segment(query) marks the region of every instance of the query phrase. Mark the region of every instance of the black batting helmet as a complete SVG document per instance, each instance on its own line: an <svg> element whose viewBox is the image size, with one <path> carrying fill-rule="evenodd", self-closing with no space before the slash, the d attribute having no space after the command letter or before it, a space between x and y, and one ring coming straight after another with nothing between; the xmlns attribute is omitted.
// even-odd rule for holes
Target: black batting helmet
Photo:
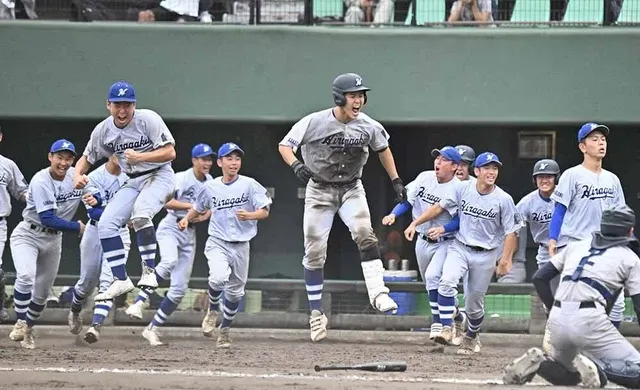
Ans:
<svg viewBox="0 0 640 390"><path fill-rule="evenodd" d="M459 145L455 147L455 148L461 156L462 160L466 162L470 165L474 163L476 156L474 149L469 146L465 145Z"/></svg>
<svg viewBox="0 0 640 390"><path fill-rule="evenodd" d="M371 90L367 87L366 87L361 76L355 73L344 73L335 78L332 84L332 88L334 103L338 106L344 106L346 102L345 94L351 92L364 92L365 98L364 104L366 104L367 98L366 92Z"/></svg>
<svg viewBox="0 0 640 390"><path fill-rule="evenodd" d="M555 176L555 183L557 184L560 173L560 169L559 165L555 160L549 159L543 159L538 161L534 165L532 175L535 185L535 177L539 175L551 175Z"/></svg>

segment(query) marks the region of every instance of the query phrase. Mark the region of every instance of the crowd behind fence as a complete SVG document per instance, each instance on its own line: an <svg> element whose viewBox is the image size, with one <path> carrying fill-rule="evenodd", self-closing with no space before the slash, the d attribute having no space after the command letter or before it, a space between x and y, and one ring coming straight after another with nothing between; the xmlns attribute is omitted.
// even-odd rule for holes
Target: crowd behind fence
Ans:
<svg viewBox="0 0 640 390"><path fill-rule="evenodd" d="M261 24L326 25L339 25L438 26L460 26L469 25L481 27L548 26L612 26L636 25L640 23L640 0L5 0L0 3L0 19L59 19L77 21L88 21L117 20L122 21L204 23L252 25Z"/></svg>

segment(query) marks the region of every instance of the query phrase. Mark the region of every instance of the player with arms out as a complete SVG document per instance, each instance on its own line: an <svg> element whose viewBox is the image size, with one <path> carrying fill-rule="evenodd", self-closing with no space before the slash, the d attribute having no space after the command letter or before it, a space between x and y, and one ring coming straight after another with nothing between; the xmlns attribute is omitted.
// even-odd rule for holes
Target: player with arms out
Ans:
<svg viewBox="0 0 640 390"><path fill-rule="evenodd" d="M184 171L176 173L176 179L177 187L173 199L166 204L167 214L160 222L156 234L160 251L161 260L155 269L156 277L159 283L170 278L170 286L157 311L152 321L142 332L142 336L153 346L163 345L160 334L158 330L178 307L187 292L195 257L196 243L196 236L195 223L208 219L210 215L210 211L199 217L190 221L186 228L180 229L179 223L193 206L197 195L207 183L213 179L209 173L212 165L215 153L209 145L200 143L192 148L191 159L192 167ZM155 289L150 287L143 287L140 291L132 305L127 308L126 314L134 318L141 319L149 297Z"/></svg>
<svg viewBox="0 0 640 390"><path fill-rule="evenodd" d="M158 287L154 271L157 245L154 225L152 219L172 196L175 188L175 175L170 163L176 156L173 137L163 120L156 112L146 109L136 109L136 98L133 86L121 80L110 87L106 105L111 115L97 125L92 133L83 155L76 164L74 180L76 188L82 189L89 180L85 174L97 160L115 154L118 158L120 166L129 179L106 206L100 220L98 231L105 259L110 265L114 280L107 290L95 298L99 300L108 300L132 291L134 286L126 271L126 261L124 244L120 236L121 227L130 221L136 233L138 247L142 260L142 273L138 286L143 287Z"/></svg>
<svg viewBox="0 0 640 390"><path fill-rule="evenodd" d="M457 186L462 185L456 176L461 157L457 149L450 146L446 146L439 150L435 148L430 154L435 157L433 170L423 171L411 182L407 186L407 201L400 203L394 207L390 214L384 217L382 221L383 225L391 225L395 223L396 217L402 215L411 207L413 220L417 218L431 206L439 202L444 198L453 196ZM418 239L415 246L415 251L420 274L425 283L432 315L432 323L429 337L433 340L440 332L442 328L440 320L438 304L438 289L443 265L449 245L453 239L459 223L450 224L456 212L452 214L447 211L432 220L416 227ZM450 226L438 239L431 239L426 234L429 228L439 226L445 227ZM459 319L454 323L464 331L464 314L458 313Z"/></svg>
<svg viewBox="0 0 640 390"><path fill-rule="evenodd" d="M116 155L112 155L106 162L88 174L89 181L84 190L83 201L86 207L89 219L84 233L80 243L80 277L73 289L72 303L68 317L69 333L78 334L82 331L83 322L80 314L87 296L91 294L99 286L99 292L104 292L108 287L112 278L111 270L106 261L103 260L103 255L98 234L98 225L105 207L128 178L121 170ZM95 301L94 314L91 326L85 334L84 340L90 343L98 342L100 329L104 320L113 306L113 299ZM124 225L120 229L119 233L124 245L125 259L128 255L131 241L128 227Z"/></svg>
<svg viewBox="0 0 640 390"><path fill-rule="evenodd" d="M465 311L468 322L468 330L457 353L468 355L479 352L481 347L478 336L484 317L484 299L494 273L501 276L509 272L517 243L516 231L521 228L522 222L511 196L495 184L502 163L495 153L485 152L476 157L474 171L477 178L476 184L459 185L453 195L433 205L409 225L405 232L406 239L412 241L415 235L416 227L435 218L446 211L459 214L460 224L454 240L449 246L438 290L438 301L442 330L433 341L446 345L450 344L453 338L452 321L458 282L468 272L468 291L465 295ZM442 235L444 230L441 226L427 230L427 236L436 239ZM502 254L498 253L502 245ZM496 271L498 257L500 261Z"/></svg>
<svg viewBox="0 0 640 390"><path fill-rule="evenodd" d="M546 353L538 348L532 348L505 368L503 378L504 384L523 384L531 381L536 373L555 386L574 387L581 383L583 388L604 388L608 380L628 388L640 388L640 354L611 323L608 312L619 294L626 288L631 298L636 313L640 318L640 260L638 256L640 244L633 235L636 216L632 209L623 204L603 211L598 231L592 232L592 238L569 242L566 249L554 256L534 274L533 282L540 298L546 306L551 308L548 321L551 349ZM561 280L554 298L551 281L558 276Z"/></svg>
<svg viewBox="0 0 640 390"><path fill-rule="evenodd" d="M72 166L76 155L75 146L68 140L62 139L54 142L48 155L50 166L41 170L34 175L29 186L26 206L22 213L23 219L12 232L10 240L10 247L16 271L16 278L14 288L14 304L17 320L9 336L12 341L20 341L23 348L30 349L36 348L32 329L44 309L48 297L57 275L61 257L63 231L77 232L81 237L86 227L81 221L71 221L81 201L82 191L75 189L73 181L74 168Z"/></svg>
<svg viewBox="0 0 640 390"><path fill-rule="evenodd" d="M362 77L353 73L347 73L338 76L333 82L332 88L335 107L312 113L299 120L279 144L279 151L286 164L291 167L298 178L306 187L303 226L305 254L303 260L304 276L311 314L310 319L311 339L316 342L326 338L328 320L321 307L322 291L324 278L323 269L326 258L328 238L336 212L348 228L359 250L364 278L371 305L380 312L397 312L397 304L388 296L389 290L384 284L383 275L384 270L378 241L373 231L366 195L360 178L371 149L376 153L391 180L399 202L406 200L406 190L397 173L393 156L388 141L389 136L383 126L361 111L367 100L367 92L371 90L365 86ZM304 163L299 161L295 154L300 146Z"/></svg>
<svg viewBox="0 0 640 390"><path fill-rule="evenodd" d="M217 348L229 348L231 344L229 330L244 295L249 271L250 240L257 235L258 221L268 218L272 200L266 189L253 178L239 174L245 152L235 143L225 143L219 149L217 163L223 175L207 182L197 195L194 206L179 223L179 229L187 229L190 221L210 210L211 214L208 231L209 237L205 245L205 255L208 261L209 271L209 295L210 305L202 324L204 336L213 337L222 295L224 292L223 309L223 318L220 326L216 344Z"/></svg>
<svg viewBox="0 0 640 390"><path fill-rule="evenodd" d="M4 307L4 303L6 298L6 281L4 272L2 268L2 256L4 252L7 236L7 217L11 214L12 208L10 196L21 202L26 202L28 184L15 162L10 159L0 155L0 324L9 321L9 315ZM2 140L3 135L0 128L0 143Z"/></svg>

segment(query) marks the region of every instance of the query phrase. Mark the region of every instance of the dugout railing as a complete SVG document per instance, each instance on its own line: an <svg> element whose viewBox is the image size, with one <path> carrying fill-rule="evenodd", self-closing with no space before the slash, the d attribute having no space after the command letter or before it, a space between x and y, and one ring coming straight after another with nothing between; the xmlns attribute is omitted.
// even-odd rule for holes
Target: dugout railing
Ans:
<svg viewBox="0 0 640 390"><path fill-rule="evenodd" d="M431 321L431 314L419 313L385 315L375 312L368 304L365 282L361 281L328 280L324 282L323 299L323 308L330 320L330 329L408 331L428 331ZM265 299L267 292L286 298L284 304L277 307L261 301L258 310L247 310L248 304L236 317L233 326L251 328L274 328L307 329L309 316L306 307L306 290L303 280L281 279L263 279L257 278L248 280L246 288L247 292L260 292ZM491 283L487 296L487 302L495 301L501 297L503 302L511 300L528 301L529 314L511 315L509 305L505 303L500 314L487 303L486 314L483 328L483 332L543 334L546 316L532 284L505 284ZM204 311L187 308L174 312L166 326L178 326L199 327L204 315ZM146 310L143 320L130 319L124 312L127 302L120 307L112 311L105 326L138 325L142 326L150 322L156 310ZM416 299L425 299L423 282L386 282L392 294L414 294ZM68 307L53 308L49 307L44 311L39 323L63 325L67 323ZM190 294L200 293L206 295L207 278L195 277L189 282ZM625 336L640 336L640 330L636 320L632 321L628 318L619 328ZM55 286L72 286L78 279L78 275L59 275L56 279ZM83 311L83 318L86 324L90 323L93 303L89 298ZM344 306L345 297L351 301L356 301L350 310L345 310ZM7 283L10 287L14 281L14 275L7 274ZM137 293L137 289L128 296L127 301L131 302ZM131 276L133 282L137 282L138 277ZM461 284L458 291L464 291ZM14 313L10 310L13 321Z"/></svg>

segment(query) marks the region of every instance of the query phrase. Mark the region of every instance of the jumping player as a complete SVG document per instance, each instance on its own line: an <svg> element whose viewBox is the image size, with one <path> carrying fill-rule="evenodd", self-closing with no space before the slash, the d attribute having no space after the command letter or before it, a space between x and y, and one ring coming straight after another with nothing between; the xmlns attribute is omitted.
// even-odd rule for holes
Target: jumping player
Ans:
<svg viewBox="0 0 640 390"><path fill-rule="evenodd" d="M178 224L193 206L197 195L209 180L213 179L209 174L215 153L209 145L200 143L194 146L191 154L192 168L176 173L177 188L173 199L166 204L167 214L160 222L156 234L160 251L161 260L155 269L156 276L159 283L170 278L171 282L169 289L152 321L142 332L142 336L153 346L163 345L158 330L167 320L180 304L187 291L195 257L196 241L195 223L209 218L210 212L189 222L186 228L180 229ZM143 310L147 305L147 300L155 289L143 286L133 304L127 308L126 314L134 318L143 319Z"/></svg>
<svg viewBox="0 0 640 390"><path fill-rule="evenodd" d="M402 215L411 207L413 220L417 218L432 205L440 202L443 198L452 197L456 190L456 186L461 185L456 175L461 159L457 149L450 146L446 146L439 150L435 148L430 154L435 157L434 170L423 171L411 182L407 186L407 192L408 200L395 206L391 213L383 218L382 225L391 225L395 223L396 217ZM455 234L453 230L446 232L438 239L431 239L426 234L429 228L439 226L445 227L457 213L444 212L435 219L416 227L418 238L415 249L420 274L424 281L428 294L432 317L430 336L432 340L442 331L438 306L438 287L440 280L443 263L446 257L447 250Z"/></svg>
<svg viewBox="0 0 640 390"><path fill-rule="evenodd" d="M89 181L84 191L83 200L86 206L89 219L84 233L80 243L80 277L73 289L72 305L68 317L69 332L73 334L79 334L84 326L80 314L87 296L92 293L100 285L100 292L104 291L105 282L109 283L112 278L111 272L104 259L98 235L98 226L104 209L127 179L126 175L122 172L116 155L112 155L109 160L88 174ZM91 327L84 336L85 341L93 343L99 340L100 327L113 305L113 299L95 301L94 316ZM128 255L131 241L128 227L124 224L119 232L124 245L125 259Z"/></svg>
<svg viewBox="0 0 640 390"><path fill-rule="evenodd" d="M14 287L14 303L17 320L9 336L12 341L21 341L22 348L33 349L35 345L32 328L44 309L50 291L56 278L61 257L63 231L77 232L81 237L86 227L82 221L71 221L81 201L82 191L74 188L73 179L74 169L72 165L76 155L75 146L68 140L62 139L54 142L48 155L50 166L41 170L34 175L29 186L27 204L22 214L23 219L12 232L10 240L10 247L16 270L16 279Z"/></svg>
<svg viewBox="0 0 640 390"><path fill-rule="evenodd" d="M5 157L0 154L0 323L9 321L9 315L4 307L4 303L6 298L6 281L4 273L2 269L2 256L4 251L7 238L7 223L6 218L11 214L12 208L10 196L21 202L26 202L26 196L28 187L28 183L14 161ZM0 143L2 140L2 132L0 128Z"/></svg>
<svg viewBox="0 0 640 390"><path fill-rule="evenodd" d="M555 202L554 211L549 228L549 254L552 256L562 251L570 242L589 239L592 232L598 230L603 210L617 205L621 206L625 205L625 198L619 178L611 172L602 168L602 163L607 151L607 137L610 132L609 127L593 123L587 123L581 127L578 133L578 146L583 155L583 163L568 169L563 173L555 190L551 197ZM614 326L618 327L623 318L625 307L624 294L620 294L610 314ZM549 334L545 330L543 348L547 351Z"/></svg>
<svg viewBox="0 0 640 390"><path fill-rule="evenodd" d="M322 290L324 278L323 269L326 258L327 242L336 212L349 229L359 249L364 277L371 305L380 312L397 312L397 304L388 296L389 290L384 284L383 275L384 270L378 241L371 226L371 219L366 196L360 178L371 149L376 153L390 178L399 203L406 200L406 190L397 173L393 156L388 143L389 136L383 126L361 111L366 103L368 88L361 77L354 73L347 73L338 76L333 82L332 88L335 107L309 114L297 122L279 144L279 151L286 164L291 167L298 178L306 187L303 224L305 253L303 261L305 281L310 309L311 340L316 342L326 338L328 320L321 308ZM295 154L300 146L304 163L298 160Z"/></svg>
<svg viewBox="0 0 640 390"><path fill-rule="evenodd" d="M209 293L210 305L202 324L202 328L204 335L212 338L220 306L219 302L224 292L223 319L220 326L216 344L217 348L230 348L229 330L244 295L249 270L250 240L256 236L258 221L268 218L272 200L266 189L253 178L239 174L244 154L243 150L234 143L225 143L219 148L217 162L223 175L207 182L197 195L194 206L180 222L178 227L182 230L187 229L190 220L202 215L208 210L212 211L208 231L209 237L205 246L205 255L208 261L209 271Z"/></svg>
<svg viewBox="0 0 640 390"><path fill-rule="evenodd" d="M495 270L497 275L504 275L509 271L517 244L516 231L523 225L511 196L495 184L501 163L497 155L486 151L476 158L474 171L477 178L476 184L460 185L452 197L443 199L431 207L409 225L404 234L409 241L413 240L417 226L434 218L446 211L459 213L460 225L454 240L449 246L438 290L438 301L442 330L434 341L447 345L453 340L452 319L458 282L464 274L468 271L468 291L465 295L465 311L468 321L468 330L457 353L468 355L479 352L481 347L477 336L484 318L484 298ZM439 238L443 231L442 226L428 229L427 235L433 239ZM502 246L501 257L497 250ZM495 264L500 257L497 271Z"/></svg>
<svg viewBox="0 0 640 390"><path fill-rule="evenodd" d="M161 117L155 111L144 109L136 109L136 99L133 85L120 80L111 86L108 93L107 108L111 115L96 126L92 133L83 155L76 164L74 180L76 188L83 188L89 180L85 174L94 163L101 158L116 155L123 170L129 179L108 204L102 214L98 230L104 255L112 270L114 281L105 292L98 295L96 299L107 300L132 291L134 286L125 269L126 260L123 241L120 236L120 228L130 220L136 233L138 247L142 260L142 273L138 286L143 287L158 287L154 270L157 243L152 219L172 196L175 188L175 176L170 162L175 159L174 139Z"/></svg>
<svg viewBox="0 0 640 390"><path fill-rule="evenodd" d="M551 308L548 321L551 349L546 355L540 348L532 348L505 368L503 379L505 384L523 384L530 381L538 374L553 385L573 387L580 383L587 388L604 388L608 380L628 388L640 388L640 353L618 331L611 322L607 311L625 287L633 302L635 312L640 318L640 259L637 255L640 243L632 236L636 219L634 211L627 206L616 205L602 213L599 231L592 232L592 238L569 242L566 249L554 256L534 275L533 282L539 295L545 306ZM551 280L559 276L561 280L554 298L551 288Z"/></svg>

